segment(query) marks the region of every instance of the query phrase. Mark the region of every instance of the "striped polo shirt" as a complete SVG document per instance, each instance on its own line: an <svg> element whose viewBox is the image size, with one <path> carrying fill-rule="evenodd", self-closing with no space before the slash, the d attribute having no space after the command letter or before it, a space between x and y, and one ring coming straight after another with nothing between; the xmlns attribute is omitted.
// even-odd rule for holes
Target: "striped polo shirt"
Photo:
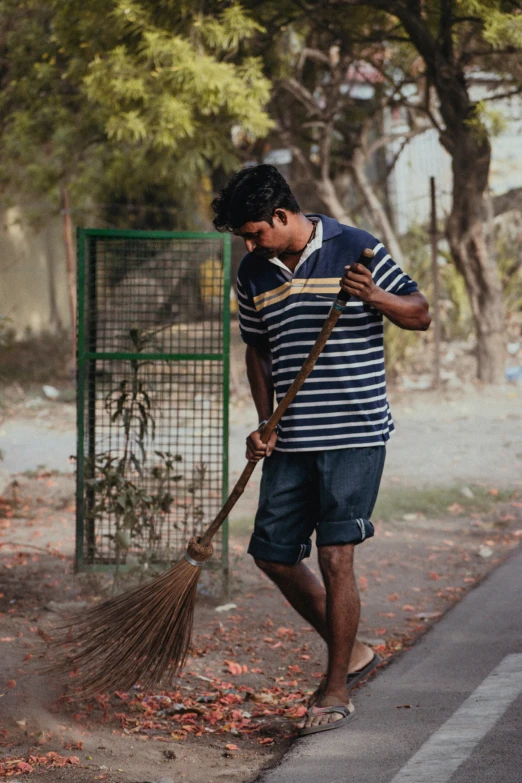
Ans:
<svg viewBox="0 0 522 783"><path fill-rule="evenodd" d="M240 330L244 343L271 351L273 380L277 402L283 397L312 347L339 289L339 281L346 265L356 262L365 248L373 249L375 256L370 267L375 284L393 294L406 295L418 290L416 284L392 259L381 242L365 231L344 225L323 215L307 215L318 224L314 239L303 253L293 274L279 259L264 259L251 253L245 256L240 265L237 282ZM383 337L383 315L369 305L353 298L340 317L315 367L281 421L276 450L292 452L384 445L394 428L386 392Z"/></svg>

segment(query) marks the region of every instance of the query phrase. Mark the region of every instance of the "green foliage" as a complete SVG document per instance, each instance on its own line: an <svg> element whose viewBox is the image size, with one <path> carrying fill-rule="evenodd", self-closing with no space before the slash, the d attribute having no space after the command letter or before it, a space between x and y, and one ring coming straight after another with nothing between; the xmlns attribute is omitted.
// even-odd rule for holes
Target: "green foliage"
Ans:
<svg viewBox="0 0 522 783"><path fill-rule="evenodd" d="M94 461L86 464L86 488L93 493L94 503L89 512L90 521L109 518L114 526L114 532L108 535L113 544L117 567L131 550L134 559L138 554L137 568L147 569L151 560L171 558L176 554L168 551L168 518L175 500L184 507L182 519L175 522L185 539L204 515L198 501L198 493L203 490L206 477L205 465L195 466L188 480L180 471L181 456L167 451L154 450L154 462L149 459L145 444L153 444L155 435L155 420L151 396L144 381L140 378L140 371L147 361L131 360L129 378L121 380L105 397L105 410L113 424L119 426L122 433L122 447L118 453L107 451L96 454ZM151 337L133 326L129 332L136 354L146 350Z"/></svg>
<svg viewBox="0 0 522 783"><path fill-rule="evenodd" d="M499 270L503 287L505 304L507 313L522 313L522 264L519 257L519 248L516 243L509 237L502 233L496 240L495 251Z"/></svg>
<svg viewBox="0 0 522 783"><path fill-rule="evenodd" d="M473 108L473 116L466 121L467 126L472 128L477 139L480 142L487 138L492 138L501 134L507 128L507 121L502 111L493 107L488 103L484 101L478 101Z"/></svg>
<svg viewBox="0 0 522 783"><path fill-rule="evenodd" d="M483 25L483 39L495 49L504 48L510 45L517 48L522 48L522 14L519 4L510 0L506 2L499 0L461 0L460 5L463 12L474 15L480 19Z"/></svg>
<svg viewBox="0 0 522 783"><path fill-rule="evenodd" d="M120 457L106 453L98 454L93 469L89 466L95 477L86 481L87 486L95 492L96 502L92 510L92 519L110 517L115 523L115 533L110 536L115 548L117 563L119 563L121 553L126 551L139 539L146 542L151 551L161 542L161 531L174 499L170 491L171 482L180 480L181 476L173 475L176 457L168 453L162 455L163 464L154 466L154 481L151 488L146 487L140 482L129 477ZM143 471L140 464L139 478L143 478Z"/></svg>
<svg viewBox="0 0 522 783"><path fill-rule="evenodd" d="M58 196L58 185L68 184L73 205L88 208L114 192L139 201L149 191L163 192L165 199L185 201L188 189L193 195L202 177L220 166L228 171L237 160L231 137L235 127L252 137L265 134L271 123L263 108L269 97L270 83L263 77L260 60L243 54L244 45L260 28L236 3L224 8L218 0L182 3L124 0L3 0L0 5L5 31L0 48L10 67L3 70L0 98L0 177L13 190Z"/></svg>

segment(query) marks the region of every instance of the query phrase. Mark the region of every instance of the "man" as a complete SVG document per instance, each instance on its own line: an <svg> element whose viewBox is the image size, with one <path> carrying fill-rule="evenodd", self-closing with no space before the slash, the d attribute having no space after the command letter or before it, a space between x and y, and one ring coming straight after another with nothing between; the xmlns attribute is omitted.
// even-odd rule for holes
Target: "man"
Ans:
<svg viewBox="0 0 522 783"><path fill-rule="evenodd" d="M247 458L252 461L264 459L258 511L248 552L302 617L312 625L328 644L327 675L314 695L300 731L303 735L340 727L355 716L347 691L381 662L371 649L356 640L361 605L353 571L354 547L374 534L370 518L375 503L385 458L385 444L394 428L386 395L383 347L383 314L403 329L426 330L430 323L428 303L415 284L392 260L381 243L365 231L343 225L323 215L303 215L284 178L272 166L260 165L237 172L213 203L215 228L243 237L248 252L239 268L237 284L241 333L246 345L247 373L260 424L247 438ZM274 399L281 400L318 335L340 285L351 297L315 367L266 446L260 439L260 430L273 411ZM323 586L302 561L311 554L310 536L315 529ZM357 261L365 247L375 252L370 271Z"/></svg>

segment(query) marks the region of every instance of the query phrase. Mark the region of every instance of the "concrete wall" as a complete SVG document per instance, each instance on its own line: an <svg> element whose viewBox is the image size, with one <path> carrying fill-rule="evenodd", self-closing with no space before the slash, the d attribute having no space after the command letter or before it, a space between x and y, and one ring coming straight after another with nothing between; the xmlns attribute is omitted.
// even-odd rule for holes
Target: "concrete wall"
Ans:
<svg viewBox="0 0 522 783"><path fill-rule="evenodd" d="M42 228L32 228L28 220L29 208L14 207L0 212L0 315L10 317L17 339L49 332L56 333L69 327L70 321L64 241L61 215L44 217Z"/></svg>

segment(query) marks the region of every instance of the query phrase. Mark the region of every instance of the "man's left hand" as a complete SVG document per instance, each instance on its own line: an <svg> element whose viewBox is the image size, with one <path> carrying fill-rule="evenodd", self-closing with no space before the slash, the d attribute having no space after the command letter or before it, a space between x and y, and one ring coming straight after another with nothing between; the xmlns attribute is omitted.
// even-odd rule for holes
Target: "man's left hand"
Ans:
<svg viewBox="0 0 522 783"><path fill-rule="evenodd" d="M345 273L339 282L342 289L351 295L357 297L363 301L370 302L378 288L373 281L372 274L363 264L355 263L345 267Z"/></svg>

